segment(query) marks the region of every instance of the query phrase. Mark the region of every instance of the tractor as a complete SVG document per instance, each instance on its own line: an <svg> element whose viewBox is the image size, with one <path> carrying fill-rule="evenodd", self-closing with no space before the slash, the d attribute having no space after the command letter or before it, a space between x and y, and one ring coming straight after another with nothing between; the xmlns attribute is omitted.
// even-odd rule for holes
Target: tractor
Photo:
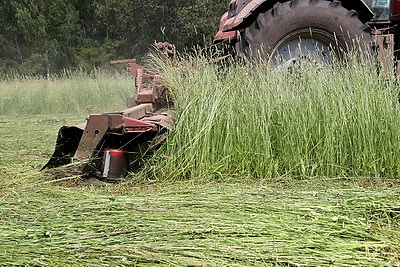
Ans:
<svg viewBox="0 0 400 267"><path fill-rule="evenodd" d="M289 65L305 58L320 63L332 63L333 59L346 57L350 53L361 50L366 52L378 51L379 57L385 72L390 71L399 58L400 0L394 0L291 0L287 1L267 0L232 0L229 4L229 9L221 18L219 30L214 39L216 43L227 39L236 54L251 59L256 57L265 59L275 64Z"/></svg>
<svg viewBox="0 0 400 267"><path fill-rule="evenodd" d="M343 59L351 52L369 52L377 51L384 70L387 74L393 70L400 58L399 50L400 0L345 0L341 2L337 0L291 0L287 1L267 0L232 0L229 4L229 9L221 18L219 30L214 39L215 43L227 41L235 55L253 60L264 59L276 65L289 65L306 60L319 64L331 64L337 59ZM110 62L113 64L126 63L126 70L135 78L136 84L135 96L127 100L128 109L122 111L90 115L85 123L72 126L63 126L59 131L54 152L50 160L43 168L51 168L65 165L72 166L79 172L87 173L108 181L118 181L132 171L136 169L144 157L156 149L166 138L169 126L174 120L173 101L169 99L167 90L160 82L159 75L156 70L147 69L137 64L134 59ZM168 43L158 43L157 47L163 60L175 64L175 47Z"/></svg>

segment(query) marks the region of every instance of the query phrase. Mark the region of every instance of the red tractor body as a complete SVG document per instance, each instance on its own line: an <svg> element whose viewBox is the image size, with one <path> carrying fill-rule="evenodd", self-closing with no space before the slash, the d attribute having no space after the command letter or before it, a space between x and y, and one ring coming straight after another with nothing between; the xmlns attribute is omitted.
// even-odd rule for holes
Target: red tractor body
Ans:
<svg viewBox="0 0 400 267"><path fill-rule="evenodd" d="M383 64L385 68L400 58L398 51L400 47L400 0L394 0L291 0L287 1L267 0L232 0L229 4L227 12L222 16L219 30L214 39L215 42L229 40L237 54L249 55L263 46L263 52L268 59L279 54L287 61L300 57L296 55L286 55L286 50L291 49L299 45L299 39L303 39L305 48L315 47L310 50L326 49L331 46L336 54L340 50L348 50L350 40L361 39L380 49ZM308 34L307 31L313 32L316 34ZM334 28L335 24L340 27ZM346 33L350 38L345 37Z"/></svg>

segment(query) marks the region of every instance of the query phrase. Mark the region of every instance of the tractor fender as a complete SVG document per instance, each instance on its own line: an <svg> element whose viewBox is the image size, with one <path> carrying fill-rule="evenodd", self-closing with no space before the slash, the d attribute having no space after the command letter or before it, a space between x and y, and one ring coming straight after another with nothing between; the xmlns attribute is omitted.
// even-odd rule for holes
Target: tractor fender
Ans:
<svg viewBox="0 0 400 267"><path fill-rule="evenodd" d="M237 36L237 31L223 31L223 29L222 29L228 19L228 12L225 12L221 18L220 23L219 31L217 33L214 38L214 43L217 43L223 40L228 39L236 38Z"/></svg>
<svg viewBox="0 0 400 267"><path fill-rule="evenodd" d="M229 4L231 5L238 2L240 3L238 7L236 7L240 10L235 10L234 14L230 13L224 24L220 26L220 31L223 32L235 31L244 29L253 22L246 19L255 16L257 16L260 11L262 7L267 6L271 7L275 4L281 1L275 0L254 0L246 1L234 0ZM372 19L374 15L371 9L364 0L342 0L342 6L349 10L356 10L360 16L360 20L364 23Z"/></svg>

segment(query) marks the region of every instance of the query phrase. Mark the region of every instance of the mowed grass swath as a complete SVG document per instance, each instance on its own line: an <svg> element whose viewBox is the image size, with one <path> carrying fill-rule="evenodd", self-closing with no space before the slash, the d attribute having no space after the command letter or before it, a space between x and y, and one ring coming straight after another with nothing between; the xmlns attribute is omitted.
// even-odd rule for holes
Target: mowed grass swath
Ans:
<svg viewBox="0 0 400 267"><path fill-rule="evenodd" d="M264 179L258 181L228 182L194 180L171 183L164 180L154 184L147 183L143 186L127 181L123 183L110 185L76 184L70 181L56 182L51 172L38 172L53 151L55 134L61 123L68 122L79 123L82 119L80 115L60 114L13 116L0 115L0 196L1 200L0 213L0 261L2 266L59 266L108 265L114 266L131 265L167 265L256 266L261 265L304 266L397 266L400 261L400 212L399 183L394 181L389 186L375 179L335 179L320 177L299 180L283 179L277 182Z"/></svg>
<svg viewBox="0 0 400 267"><path fill-rule="evenodd" d="M125 73L112 73L98 70L90 74L82 72L72 73L66 73L59 77L52 77L48 79L35 77L13 77L0 81L0 115L27 114L53 114L51 113L87 114L97 112L107 112L125 109L125 99L134 95L134 79Z"/></svg>
<svg viewBox="0 0 400 267"><path fill-rule="evenodd" d="M312 66L303 66L290 71L277 72L266 64L237 64L226 66L217 65L200 56L187 58L180 61L178 69L164 65L164 78L174 98L177 111L177 120L166 144L161 151L164 159L158 167L162 176L172 179L181 179L187 177L247 177L260 178L328 176L350 176L395 177L399 176L400 152L400 106L398 100L398 83L377 70L376 64L359 64L356 59L346 65L323 69Z"/></svg>

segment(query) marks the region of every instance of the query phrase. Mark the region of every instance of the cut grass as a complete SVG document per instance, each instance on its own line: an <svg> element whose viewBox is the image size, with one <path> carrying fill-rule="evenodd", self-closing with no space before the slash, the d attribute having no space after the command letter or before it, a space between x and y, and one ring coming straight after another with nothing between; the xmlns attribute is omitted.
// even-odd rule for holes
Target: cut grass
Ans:
<svg viewBox="0 0 400 267"><path fill-rule="evenodd" d="M38 172L52 154L58 129L61 125L82 122L85 115L0 115L0 239L0 262L5 265L46 265L57 266L74 265L219 265L350 266L397 266L400 262L400 201L398 175L399 132L397 94L395 84L360 68L344 69L339 72L326 74L314 71L277 74L266 68L235 65L223 72L203 59L192 59L180 63L181 71L166 69L165 81L172 88L179 117L166 144L149 165L132 180L118 185L92 185L68 188L52 181L52 172ZM45 106L50 98L39 95L32 103L26 100L27 107L36 108L38 99ZM340 178L348 173L358 178ZM214 178L223 178L226 183L220 183ZM39 113L49 110L39 107ZM372 176L369 180L359 175ZM3 91L4 95L17 93ZM139 185L137 181L148 181Z"/></svg>
<svg viewBox="0 0 400 267"><path fill-rule="evenodd" d="M339 266L358 265L365 266L382 265L392 266L398 261L400 236L398 230L399 203L396 194L390 190L341 189L311 190L302 189L288 190L273 189L265 185L220 185L188 186L182 185L159 188L145 189L141 192L125 195L112 195L93 193L83 190L52 187L23 190L2 200L1 214L2 218L1 235L2 239L0 261L5 264L32 264L36 262L53 265L78 264L122 264L155 263L189 265L251 265L255 264L332 265Z"/></svg>
<svg viewBox="0 0 400 267"><path fill-rule="evenodd" d="M64 121L79 122L82 117L77 115L42 115L21 117L0 116L0 157L1 178L0 237L0 262L5 265L18 265L85 266L93 264L124 265L234 265L238 266L261 265L279 265L392 266L400 262L400 230L399 219L400 209L399 186L396 180L374 180L378 185L361 186L366 180L317 178L305 180L287 179L280 182L271 182L267 180L256 182L249 180L238 183L215 183L186 182L171 184L165 182L137 187L129 182L113 186L63 187L53 183L47 183L51 178L51 173L41 173L37 170L46 162L54 146L57 129Z"/></svg>
<svg viewBox="0 0 400 267"><path fill-rule="evenodd" d="M0 196L12 190L18 185L29 185L45 179L51 179L51 176L39 171L49 158L54 150L58 130L61 126L71 124L80 123L85 120L86 115L57 114L53 115L19 116L21 115L0 116L0 171L1 175L0 188Z"/></svg>

